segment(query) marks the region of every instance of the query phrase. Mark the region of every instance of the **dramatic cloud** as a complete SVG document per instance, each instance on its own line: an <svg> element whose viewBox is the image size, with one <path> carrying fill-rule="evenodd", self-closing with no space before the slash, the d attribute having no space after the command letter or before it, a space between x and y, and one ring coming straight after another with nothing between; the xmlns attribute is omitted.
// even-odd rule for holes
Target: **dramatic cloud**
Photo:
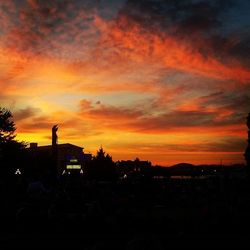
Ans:
<svg viewBox="0 0 250 250"><path fill-rule="evenodd" d="M195 44L191 45L185 41L181 41L165 33L160 31L153 33L137 23L132 21L126 16L122 16L113 23L107 25L100 20L98 20L100 26L103 30L105 34L101 41L104 46L113 48L111 52L117 62L119 58L124 59L134 60L138 62L142 62L146 60L150 63L159 63L166 67L166 69L171 68L190 72L194 74L199 74L203 76L210 77L217 79L238 80L243 83L250 81L250 71L242 66L241 63L229 58L229 62L224 63L217 59L214 55L210 53L209 46L205 54L200 52L200 46Z"/></svg>
<svg viewBox="0 0 250 250"><path fill-rule="evenodd" d="M14 117L15 121L18 121L29 118L35 116L38 112L39 114L39 109L34 108L30 107L26 107L28 108L21 109L17 111L14 113Z"/></svg>
<svg viewBox="0 0 250 250"><path fill-rule="evenodd" d="M99 102L96 103L95 107L92 106L90 101L84 100L84 99L80 101L81 114L86 117L93 119L97 119L110 120L116 121L118 123L122 122L124 119L127 120L132 120L137 118L143 115L143 111L141 110L136 110L136 108L127 108L123 107L109 106L102 104Z"/></svg>
<svg viewBox="0 0 250 250"><path fill-rule="evenodd" d="M224 159L227 163L243 162L242 154L246 135L245 118L249 112L250 92L249 30L250 14L250 5L248 1L204 0L167 1L163 0L121 0L113 1L99 0L75 1L67 0L44 1L38 0L0 0L0 85L1 91L0 98L1 106L12 109L18 129L18 138L27 141L36 141L42 144L50 143L50 129L52 125L59 124L59 142L69 142L78 144L93 152L102 144L113 155L114 159L139 157L167 165L174 162L185 161L197 163L205 161L211 163Z"/></svg>

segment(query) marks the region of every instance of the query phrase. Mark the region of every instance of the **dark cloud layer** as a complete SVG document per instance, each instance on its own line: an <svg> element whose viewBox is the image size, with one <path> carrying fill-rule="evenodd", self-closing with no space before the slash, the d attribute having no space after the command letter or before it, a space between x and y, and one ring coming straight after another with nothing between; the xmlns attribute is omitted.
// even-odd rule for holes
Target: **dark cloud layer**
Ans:
<svg viewBox="0 0 250 250"><path fill-rule="evenodd" d="M146 148L145 151L149 151L150 152L153 148L157 148L157 150L165 152L164 151L164 150L169 152L170 151L177 152L175 151L184 152L197 152L197 150L200 152L228 152L226 153L234 152L238 152L239 150L243 151L245 147L245 142L242 138L234 136L232 136L225 138L221 138L216 142L211 143L211 142L196 143L180 144L159 144L154 145L154 144L150 147ZM145 146L143 145L138 144L134 147L138 147L142 148Z"/></svg>
<svg viewBox="0 0 250 250"><path fill-rule="evenodd" d="M228 11L239 5L240 7L240 2L228 0L223 0L207 1L203 0L197 1L186 0L182 1L167 1L163 0L155 1L146 0L142 1L138 0L128 0L120 12L120 16L126 16L130 19L135 21L148 30L149 28L153 32L165 32L169 35L181 40L185 39L185 42L192 44L205 56L207 56L212 53L218 58L226 62L229 55L238 57L248 62L246 53L249 49L248 42L249 37L243 37L233 34L229 36L223 33L223 26L227 21L227 17Z"/></svg>
<svg viewBox="0 0 250 250"><path fill-rule="evenodd" d="M161 28L162 30L177 31L180 35L193 33L198 32L206 33L217 26L221 25L220 16L223 13L230 7L232 6L232 1L228 0L206 1L185 1L164 0L154 1L146 0L142 1L138 0L128 0L123 8L120 12L121 15L127 15L131 18L145 26Z"/></svg>
<svg viewBox="0 0 250 250"><path fill-rule="evenodd" d="M174 130L182 131L182 129L191 128L202 128L211 129L216 127L231 126L237 126L245 123L246 112L243 112L242 109L236 109L233 105L237 104L238 106L243 105L246 110L249 104L249 97L246 96L245 99L236 99L235 102L226 96L225 97L221 91L207 96L203 96L198 99L200 105L199 110L193 111L192 110L188 111L175 110L168 112L161 111L161 114L154 114L153 109L146 110L141 106L127 107L123 107L100 104L94 105L89 101L84 99L80 101L80 113L83 118L101 120L105 126L115 129L116 128L122 128L130 131L143 132L154 132L156 133L163 132L167 133ZM210 105L214 106L211 112ZM155 104L153 101L152 104L155 108Z"/></svg>
<svg viewBox="0 0 250 250"><path fill-rule="evenodd" d="M2 8L2 12L9 14L2 20L6 25L6 30L1 31L5 34L5 45L10 48L29 54L51 55L51 52L58 56L62 56L67 55L67 51L65 52L67 45L80 45L84 46L91 33L89 30L89 26L93 20L93 16L95 12L97 1L78 1L60 0L50 1L46 0L42 1L36 0L30 0L28 1L13 1L12 4L6 7L0 3Z"/></svg>
<svg viewBox="0 0 250 250"><path fill-rule="evenodd" d="M64 50L63 55L69 55L64 51L71 46L75 46L84 51L86 46L90 46L94 41L98 35L99 30L93 24L95 17L101 14L101 9L102 5L97 0L93 1L80 1L60 0L50 1L46 0L42 1L37 0L21 1L17 1L0 2L2 16L3 32L6 36L5 42L7 46L31 53L37 53L42 54L52 52L60 54L60 49ZM195 1L188 0L183 1L163 0L156 1L144 0L128 0L123 5L117 15L112 18L119 20L120 18L125 17L138 24L142 27L155 33L160 32L165 32L169 35L195 45L205 56L212 53L225 60L225 53L242 57L246 57L241 48L249 49L246 41L238 37L238 43L232 43L232 38L225 37L219 28L226 21L224 15L229 9L234 7L237 3L228 0L204 1L205 0Z"/></svg>
<svg viewBox="0 0 250 250"><path fill-rule="evenodd" d="M27 108L17 110L13 115L15 120L18 121L29 118L33 117L40 113L40 109L31 107L25 107Z"/></svg>

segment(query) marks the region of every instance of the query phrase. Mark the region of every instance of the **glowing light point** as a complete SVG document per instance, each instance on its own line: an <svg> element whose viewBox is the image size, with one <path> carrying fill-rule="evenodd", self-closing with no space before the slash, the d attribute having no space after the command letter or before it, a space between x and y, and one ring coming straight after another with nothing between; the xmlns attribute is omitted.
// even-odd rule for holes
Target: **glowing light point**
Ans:
<svg viewBox="0 0 250 250"><path fill-rule="evenodd" d="M21 172L19 168L15 171L15 175L21 175Z"/></svg>

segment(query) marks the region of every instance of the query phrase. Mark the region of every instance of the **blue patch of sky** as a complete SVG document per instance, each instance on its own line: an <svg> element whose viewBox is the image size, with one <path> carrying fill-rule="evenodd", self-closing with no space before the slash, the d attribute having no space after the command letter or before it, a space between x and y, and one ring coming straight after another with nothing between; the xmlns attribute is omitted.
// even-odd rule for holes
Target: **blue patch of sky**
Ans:
<svg viewBox="0 0 250 250"><path fill-rule="evenodd" d="M233 2L233 4L232 8L229 8L227 12L223 13L220 18L221 18L222 26L218 28L222 35L229 36L232 34L238 35L243 39L250 36L249 30L250 26L250 1L248 0L238 0Z"/></svg>
<svg viewBox="0 0 250 250"><path fill-rule="evenodd" d="M126 2L126 0L108 0L110 1L104 0L100 0L99 3L99 9L98 9L100 16L106 19L112 19L116 17L119 11L123 6Z"/></svg>

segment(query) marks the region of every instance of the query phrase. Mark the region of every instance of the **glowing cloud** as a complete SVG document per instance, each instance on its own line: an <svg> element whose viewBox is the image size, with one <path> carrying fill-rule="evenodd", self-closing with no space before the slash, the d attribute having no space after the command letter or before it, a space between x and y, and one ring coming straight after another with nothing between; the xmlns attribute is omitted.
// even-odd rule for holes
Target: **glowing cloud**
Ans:
<svg viewBox="0 0 250 250"><path fill-rule="evenodd" d="M1 105L11 109L18 128L18 139L28 141L37 141L42 144L50 143L50 127L57 122L60 126L59 141L75 143L94 153L101 144L112 154L114 159L139 157L167 165L181 161L189 161L195 163L217 163L219 159L224 159L226 163L243 162L242 154L246 135L244 124L246 115L249 111L250 91L250 63L247 57L249 51L249 34L245 30L247 16L236 23L232 5L223 1L185 1L177 5L172 1L125 1L40 1L36 0L22 1L0 1L0 84L1 90L0 97ZM242 8L247 9L243 3L238 3L238 10ZM225 12L229 17L225 21Z"/></svg>

